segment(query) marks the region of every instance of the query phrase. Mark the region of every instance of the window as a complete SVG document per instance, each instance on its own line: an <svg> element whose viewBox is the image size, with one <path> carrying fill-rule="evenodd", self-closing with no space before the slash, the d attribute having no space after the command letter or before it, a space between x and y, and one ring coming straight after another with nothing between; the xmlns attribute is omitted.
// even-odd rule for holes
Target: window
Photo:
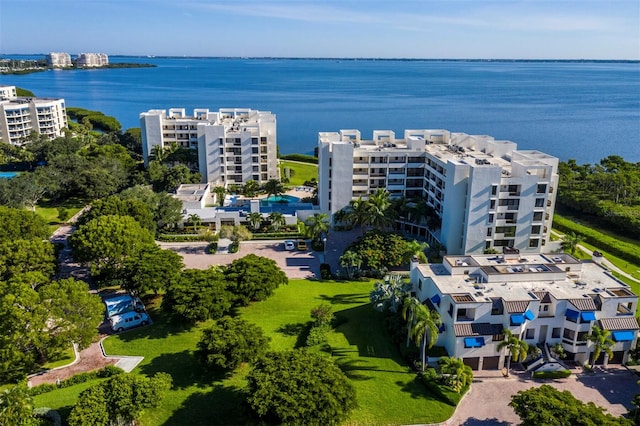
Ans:
<svg viewBox="0 0 640 426"><path fill-rule="evenodd" d="M495 209L496 203L496 201L494 200L490 200L490 209L493 209L491 210Z"/></svg>
<svg viewBox="0 0 640 426"><path fill-rule="evenodd" d="M449 316L453 318L453 313L454 305L452 304L450 304L448 311Z"/></svg>
<svg viewBox="0 0 640 426"><path fill-rule="evenodd" d="M535 338L535 329L533 328L528 328L527 330L526 328L525 339L530 340Z"/></svg>
<svg viewBox="0 0 640 426"><path fill-rule="evenodd" d="M487 232L486 236L489 237L491 237L492 233L492 228L487 228Z"/></svg>
<svg viewBox="0 0 640 426"><path fill-rule="evenodd" d="M541 212L534 212L533 217L533 221L542 221L543 215L543 213Z"/></svg>
<svg viewBox="0 0 640 426"><path fill-rule="evenodd" d="M573 341L575 336L575 331L565 328L563 334L563 338Z"/></svg>
<svg viewBox="0 0 640 426"><path fill-rule="evenodd" d="M529 247L531 248L538 247L540 242L540 240L538 239L530 239L529 242Z"/></svg>
<svg viewBox="0 0 640 426"><path fill-rule="evenodd" d="M503 335L505 334L494 334L492 337L492 341L496 342L499 341L503 341L505 336Z"/></svg>
<svg viewBox="0 0 640 426"><path fill-rule="evenodd" d="M491 195L495 196L497 193L497 185L492 185L491 190Z"/></svg>
<svg viewBox="0 0 640 426"><path fill-rule="evenodd" d="M422 291L422 280L419 280L418 285L418 290L421 291Z"/></svg>
<svg viewBox="0 0 640 426"><path fill-rule="evenodd" d="M534 235L539 235L541 230L541 226L539 225L533 225L531 229L531 234Z"/></svg>
<svg viewBox="0 0 640 426"><path fill-rule="evenodd" d="M552 338L560 338L561 328L553 328L552 331Z"/></svg>
<svg viewBox="0 0 640 426"><path fill-rule="evenodd" d="M491 223L495 222L494 221L494 214L489 214L488 222Z"/></svg>
<svg viewBox="0 0 640 426"><path fill-rule="evenodd" d="M587 331L583 332L579 332L577 335L577 341L580 342L585 342L589 333L590 332Z"/></svg>
<svg viewBox="0 0 640 426"><path fill-rule="evenodd" d="M492 306L491 315L502 315L504 311L503 308L502 298L492 298Z"/></svg>
<svg viewBox="0 0 640 426"><path fill-rule="evenodd" d="M544 207L544 198L537 198L535 201L535 207Z"/></svg>
<svg viewBox="0 0 640 426"><path fill-rule="evenodd" d="M545 184L538 184L537 187L537 194L546 193L547 185Z"/></svg>

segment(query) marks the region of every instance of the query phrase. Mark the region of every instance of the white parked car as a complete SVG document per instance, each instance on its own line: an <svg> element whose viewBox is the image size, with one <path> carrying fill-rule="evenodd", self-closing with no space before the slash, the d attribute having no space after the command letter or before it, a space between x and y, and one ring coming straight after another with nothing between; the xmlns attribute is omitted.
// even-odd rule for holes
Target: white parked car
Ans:
<svg viewBox="0 0 640 426"><path fill-rule="evenodd" d="M142 325L148 325L151 321L148 315L144 312L140 312L130 311L132 312L127 312L120 315L115 315L110 318L111 327L113 331L119 332Z"/></svg>
<svg viewBox="0 0 640 426"><path fill-rule="evenodd" d="M296 246L294 241L290 240L286 240L284 243L284 249L287 251L294 251Z"/></svg>

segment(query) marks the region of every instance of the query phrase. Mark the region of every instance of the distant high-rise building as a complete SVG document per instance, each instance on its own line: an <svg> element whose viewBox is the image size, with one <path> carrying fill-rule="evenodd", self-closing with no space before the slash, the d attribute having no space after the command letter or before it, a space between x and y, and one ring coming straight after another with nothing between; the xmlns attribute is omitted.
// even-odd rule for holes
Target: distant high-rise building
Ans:
<svg viewBox="0 0 640 426"><path fill-rule="evenodd" d="M147 166L154 147L162 148L171 145L197 150L200 171L204 183L223 186L234 184L242 184L252 180L262 184L271 179L279 179L279 170L277 162L276 133L276 116L270 112L235 108L221 109L217 112L211 112L207 109L195 109L192 116L186 115L185 109L172 108L167 115L166 110L152 110L140 114L143 156Z"/></svg>
<svg viewBox="0 0 640 426"><path fill-rule="evenodd" d="M48 63L51 67L58 68L72 67L71 57L69 53L61 52L50 52L46 58Z"/></svg>
<svg viewBox="0 0 640 426"><path fill-rule="evenodd" d="M15 86L0 86L0 140L15 145L20 145L24 143L24 139L33 131L51 138L62 136L62 129L67 128L67 119L64 99L35 98L17 97Z"/></svg>
<svg viewBox="0 0 640 426"><path fill-rule="evenodd" d="M108 55L101 53L79 53L75 61L77 67L99 67L104 66L109 64Z"/></svg>

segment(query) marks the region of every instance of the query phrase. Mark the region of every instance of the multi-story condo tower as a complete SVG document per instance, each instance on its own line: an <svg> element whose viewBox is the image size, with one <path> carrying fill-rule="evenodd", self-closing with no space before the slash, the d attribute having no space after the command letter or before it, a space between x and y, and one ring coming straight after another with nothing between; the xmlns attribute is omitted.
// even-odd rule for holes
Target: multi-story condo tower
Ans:
<svg viewBox="0 0 640 426"><path fill-rule="evenodd" d="M362 140L359 130L342 130L338 133L319 133L319 201L321 210L332 215L359 197L366 198L379 188L386 188L392 197L405 197L423 202L432 207L441 220L441 228L429 230L425 225L400 221L403 231L422 236L430 242L436 241L445 246L448 254L482 253L486 250L514 247L524 252L540 253L548 239L555 203L558 159L538 151L517 150L514 142L495 140L489 136L476 136L444 130L405 130L404 138L397 140L393 131L373 131L373 140Z"/></svg>
<svg viewBox="0 0 640 426"><path fill-rule="evenodd" d="M438 312L442 321L436 344L445 348L449 356L460 358L474 369L499 369L505 365L506 352L497 350L504 337L505 329L531 346L538 346L548 353L550 347L560 344L568 356L566 360L582 364L590 362L595 345L586 339L594 326L610 331L610 336L615 343L612 349L613 357L604 356L597 361L619 364L627 361L629 350L635 348L639 326L635 314L639 297L596 262L581 262L566 254L521 254L516 250L505 249L502 255L445 256L442 264L419 265L415 261L411 266L411 280L416 296L431 308Z"/></svg>
<svg viewBox="0 0 640 426"><path fill-rule="evenodd" d="M62 130L68 126L64 99L31 98L23 97L17 97L15 86L1 86L0 91L0 140L15 145L20 145L33 130L50 138L62 137Z"/></svg>
<svg viewBox="0 0 640 426"><path fill-rule="evenodd" d="M75 61L77 67L97 67L104 66L109 64L108 55L101 53L79 53Z"/></svg>
<svg viewBox="0 0 640 426"><path fill-rule="evenodd" d="M47 62L51 67L58 68L71 67L73 66L72 62L71 57L69 53L61 52L52 52L46 55Z"/></svg>
<svg viewBox="0 0 640 426"><path fill-rule="evenodd" d="M240 184L253 180L261 184L271 179L279 179L279 170L277 162L276 131L276 116L270 112L247 109L221 109L217 112L211 112L207 109L195 109L192 116L187 116L184 109L175 108L168 110L153 110L140 114L144 161L146 166L155 146L162 148L171 144L186 148L197 150L198 154L199 170L203 178L203 183L226 186L230 184Z"/></svg>

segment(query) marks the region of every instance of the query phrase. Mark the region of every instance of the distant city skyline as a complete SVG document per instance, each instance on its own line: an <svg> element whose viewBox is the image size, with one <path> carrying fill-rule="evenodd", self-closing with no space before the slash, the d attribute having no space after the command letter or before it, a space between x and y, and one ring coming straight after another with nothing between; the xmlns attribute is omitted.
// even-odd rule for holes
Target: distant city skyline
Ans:
<svg viewBox="0 0 640 426"><path fill-rule="evenodd" d="M209 0L170 1L166 0L130 0L126 1L88 0L29 0L19 1L0 0L0 54L63 52L103 52L114 55L261 57L293 57L499 59L640 59L640 2L636 0L553 0L501 0L496 1L438 0L361 0L323 1L271 0L236 2Z"/></svg>

